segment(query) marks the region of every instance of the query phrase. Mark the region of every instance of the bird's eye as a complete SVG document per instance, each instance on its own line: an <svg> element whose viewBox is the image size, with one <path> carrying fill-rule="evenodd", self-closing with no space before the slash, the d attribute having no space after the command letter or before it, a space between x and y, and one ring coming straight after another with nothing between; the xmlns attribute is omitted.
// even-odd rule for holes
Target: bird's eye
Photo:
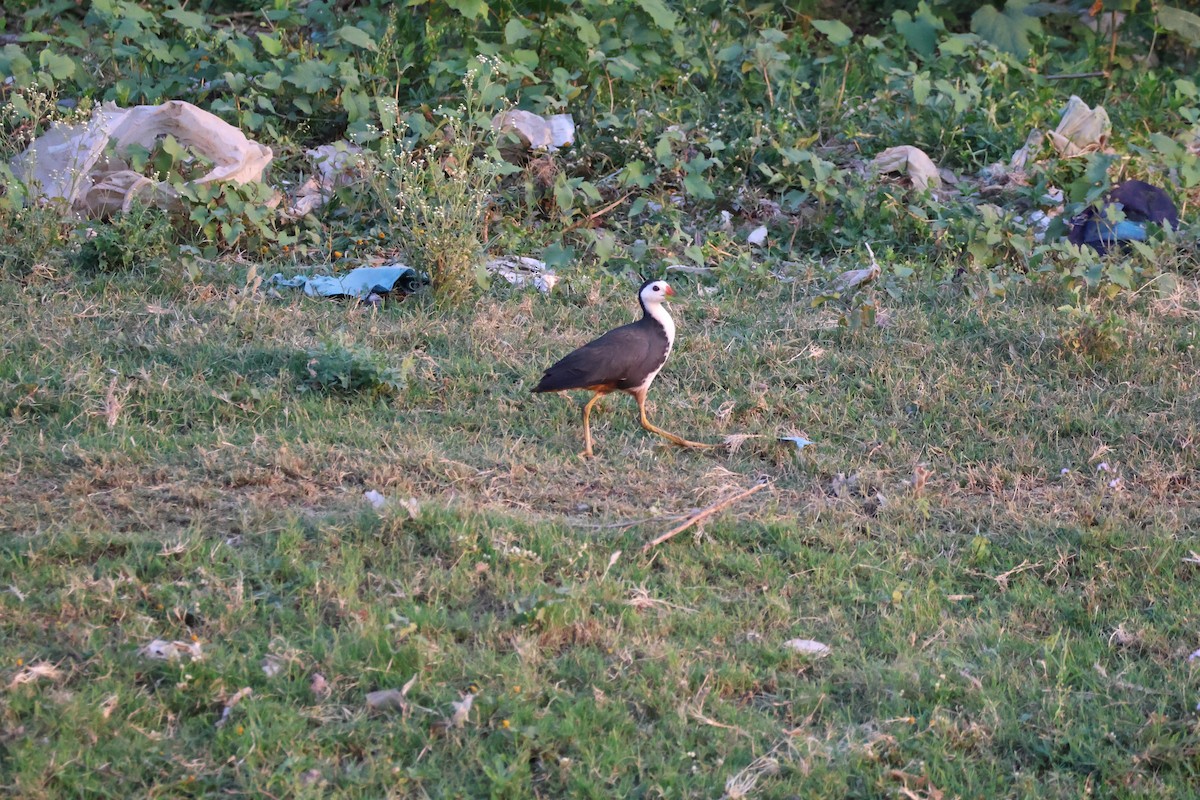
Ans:
<svg viewBox="0 0 1200 800"><path fill-rule="evenodd" d="M651 287L653 291L657 292L661 291L661 286L656 284Z"/></svg>

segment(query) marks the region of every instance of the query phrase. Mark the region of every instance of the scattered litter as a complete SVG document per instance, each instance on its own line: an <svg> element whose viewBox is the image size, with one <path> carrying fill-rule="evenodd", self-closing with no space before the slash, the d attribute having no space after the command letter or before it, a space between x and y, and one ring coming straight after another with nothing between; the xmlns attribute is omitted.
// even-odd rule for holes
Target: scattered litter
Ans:
<svg viewBox="0 0 1200 800"><path fill-rule="evenodd" d="M421 512L420 503L416 498L412 497L397 501L408 513L411 518L415 519L419 517Z"/></svg>
<svg viewBox="0 0 1200 800"><path fill-rule="evenodd" d="M937 167L927 154L918 148L910 145L904 145L886 149L877 155L871 164L879 173L889 173L896 172L908 175L916 191L935 190L941 188L941 178Z"/></svg>
<svg viewBox="0 0 1200 800"><path fill-rule="evenodd" d="M451 727L459 728L463 726L467 720L475 697L474 693L468 691L461 695L462 699L459 701L452 702L453 711L449 719Z"/></svg>
<svg viewBox="0 0 1200 800"><path fill-rule="evenodd" d="M575 136L575 124L571 114L561 114L544 117L528 111L520 110L511 110L496 114L491 123L493 129L501 133L508 132L515 133L524 149L554 151L561 147L573 144Z"/></svg>
<svg viewBox="0 0 1200 800"><path fill-rule="evenodd" d="M57 123L10 163L16 176L28 186L34 199L61 205L85 217L103 217L128 210L137 199L167 208L177 205L177 194L167 181L156 181L132 169L127 160L133 147L151 151L160 137L171 136L182 146L214 164L210 171L188 185L230 182L241 184L260 180L273 157L271 149L248 139L238 128L188 102L176 100L155 106L145 105L124 109L111 102L101 105L86 124L76 125Z"/></svg>
<svg viewBox="0 0 1200 800"><path fill-rule="evenodd" d="M1125 242L1147 240L1149 224L1168 225L1173 229L1179 229L1178 210L1168 194L1162 189L1140 180L1128 180L1113 188L1101 209L1091 206L1070 221L1068 240L1077 245L1088 245L1102 255L1112 246ZM1120 211L1124 218L1114 222L1112 212Z"/></svg>
<svg viewBox="0 0 1200 800"><path fill-rule="evenodd" d="M695 265L673 264L665 266L664 271L671 272L678 272L687 274L708 275L714 271L711 267Z"/></svg>
<svg viewBox="0 0 1200 800"><path fill-rule="evenodd" d="M381 510L386 506L387 502L385 496L375 490L369 490L363 493L363 498L377 510Z"/></svg>
<svg viewBox="0 0 1200 800"><path fill-rule="evenodd" d="M1102 149L1107 142L1111 129L1111 123L1107 114L1102 106L1091 108L1078 96L1072 95L1056 129L1049 133L1050 142L1061 157L1075 157Z"/></svg>
<svg viewBox="0 0 1200 800"><path fill-rule="evenodd" d="M1107 472L1110 468L1107 462L1102 462L1096 466L1096 470L1099 472Z"/></svg>
<svg viewBox="0 0 1200 800"><path fill-rule="evenodd" d="M835 278L831 285L831 291L842 293L862 287L878 278L882 270L869 243L864 243L870 256L871 263L870 267L847 271Z"/></svg>
<svg viewBox="0 0 1200 800"><path fill-rule="evenodd" d="M341 276L321 276L307 277L299 274L289 279L277 272L266 282L272 285L291 288L303 287L305 294L309 296L368 298L372 293L382 295L398 290L406 294L414 292L422 281L415 269L401 264L378 267L359 267Z"/></svg>
<svg viewBox="0 0 1200 800"><path fill-rule="evenodd" d="M1062 475L1066 475L1070 473L1071 471L1069 468L1065 467L1060 470L1060 474Z"/></svg>
<svg viewBox="0 0 1200 800"><path fill-rule="evenodd" d="M270 654L263 658L261 662L261 667L264 674L269 678L273 678L279 675L283 670L286 665L286 660L281 656Z"/></svg>
<svg viewBox="0 0 1200 800"><path fill-rule="evenodd" d="M225 725L230 715L232 710L239 702L252 694L252 689L249 687L244 687L231 696L225 701L221 716L215 724L215 728L220 728Z"/></svg>
<svg viewBox="0 0 1200 800"><path fill-rule="evenodd" d="M560 278L549 270L544 262L534 258L506 256L494 259L485 264L485 268L489 273L497 275L519 289L531 283L542 293L549 293Z"/></svg>
<svg viewBox="0 0 1200 800"><path fill-rule="evenodd" d="M831 648L825 644L815 640L797 638L784 642L785 647L798 653L820 657L831 654Z"/></svg>
<svg viewBox="0 0 1200 800"><path fill-rule="evenodd" d="M766 226L762 226L760 225L749 233L747 236L747 242L752 245L757 246L761 246L766 242L768 234L768 230Z"/></svg>
<svg viewBox="0 0 1200 800"><path fill-rule="evenodd" d="M324 698L328 696L331 690L325 677L318 672L313 674L310 683L310 690L315 697L320 698Z"/></svg>
<svg viewBox="0 0 1200 800"><path fill-rule="evenodd" d="M1009 172L1024 174L1030 155L1042 146L1045 137L1041 130L1033 129L1028 135L1023 146L1012 154L1008 168Z"/></svg>
<svg viewBox="0 0 1200 800"><path fill-rule="evenodd" d="M796 446L797 450L801 450L810 445L814 444L814 442L802 436L778 437L779 442L791 442Z"/></svg>
<svg viewBox="0 0 1200 800"><path fill-rule="evenodd" d="M1200 649L1198 649L1191 653L1188 657L1188 661L1191 662L1200 659Z"/></svg>
<svg viewBox="0 0 1200 800"><path fill-rule="evenodd" d="M404 685L401 689L390 689L380 690L368 693L366 697L366 704L368 709L373 711L398 710L402 713L407 713L408 705L405 698L415 683L417 677L415 673Z"/></svg>
<svg viewBox="0 0 1200 800"><path fill-rule="evenodd" d="M194 661L202 660L203 655L200 641L187 642L183 641L169 641L156 639L140 648L138 652L149 659L171 661L185 656Z"/></svg>
<svg viewBox="0 0 1200 800"><path fill-rule="evenodd" d="M289 204L281 211L281 217L286 220L296 219L312 212L327 203L337 189L360 182L365 178L362 149L346 141L318 146L305 152L313 166L314 172L289 198Z"/></svg>
<svg viewBox="0 0 1200 800"><path fill-rule="evenodd" d="M373 711L398 710L402 713L407 712L407 706L402 691L397 689L387 689L371 692L366 695L366 704L368 709Z"/></svg>

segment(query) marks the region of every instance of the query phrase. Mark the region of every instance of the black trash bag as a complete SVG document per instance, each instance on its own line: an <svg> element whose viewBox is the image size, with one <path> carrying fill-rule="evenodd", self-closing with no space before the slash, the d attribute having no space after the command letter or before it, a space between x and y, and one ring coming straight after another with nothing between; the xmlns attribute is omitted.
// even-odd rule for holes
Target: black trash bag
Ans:
<svg viewBox="0 0 1200 800"><path fill-rule="evenodd" d="M1172 229L1178 229L1179 221L1177 208L1167 193L1162 189L1140 180L1129 180L1112 189L1100 210L1091 205L1082 213L1071 219L1067 237L1073 244L1090 246L1103 256L1113 245L1131 241L1144 241L1147 237L1147 224L1170 225ZM1119 206L1123 212L1125 219L1113 224L1104 210L1113 205Z"/></svg>

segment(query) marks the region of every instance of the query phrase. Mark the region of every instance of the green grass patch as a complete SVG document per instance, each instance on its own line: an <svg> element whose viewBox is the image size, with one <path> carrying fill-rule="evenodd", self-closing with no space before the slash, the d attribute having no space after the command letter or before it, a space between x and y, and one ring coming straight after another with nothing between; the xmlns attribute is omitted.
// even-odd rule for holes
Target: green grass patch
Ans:
<svg viewBox="0 0 1200 800"><path fill-rule="evenodd" d="M933 287L882 305L884 326L850 331L808 301L817 284L721 286L711 298L677 277L679 346L651 394L655 421L695 439L755 434L734 451L681 452L640 430L632 400L612 396L593 420L597 459L580 462L579 400L527 393L552 358L632 314L629 285L576 283L551 297L499 291L458 312L411 301L372 311L297 297L281 301L174 288L130 274L36 286L2 285L6 352L0 371L4 407L0 566L0 774L12 796L702 796L994 796L1187 796L1198 772L1200 678L1187 659L1196 644L1194 537L1199 521L1195 299L1139 300L1069 315L1030 293L985 305ZM407 381L390 393L323 391L294 368L294 357L330 341L407 369ZM767 476L773 486L644 556L639 547L688 513ZM366 695L414 679L403 709L369 710ZM199 647L200 659L153 660L144 648L155 639ZM1119 347L1080 350L1081 329L1119 331ZM825 659L790 652L783 643L800 637L829 644ZM445 726L464 692L478 691L462 727ZM770 438L798 431L817 442L802 452ZM373 488L392 501L377 513L360 496Z"/></svg>

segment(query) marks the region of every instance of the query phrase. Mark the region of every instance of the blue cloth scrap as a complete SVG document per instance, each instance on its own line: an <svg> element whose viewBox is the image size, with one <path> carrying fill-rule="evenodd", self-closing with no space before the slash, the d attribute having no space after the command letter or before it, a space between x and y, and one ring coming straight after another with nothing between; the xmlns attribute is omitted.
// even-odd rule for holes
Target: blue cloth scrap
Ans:
<svg viewBox="0 0 1200 800"><path fill-rule="evenodd" d="M360 267L340 276L319 275L311 277L296 275L292 278L285 278L282 273L273 274L268 282L274 285L291 288L302 287L306 295L332 297L348 296L363 299L372 293L385 294L397 288L410 293L420 281L419 276L413 268L401 265L383 267Z"/></svg>

